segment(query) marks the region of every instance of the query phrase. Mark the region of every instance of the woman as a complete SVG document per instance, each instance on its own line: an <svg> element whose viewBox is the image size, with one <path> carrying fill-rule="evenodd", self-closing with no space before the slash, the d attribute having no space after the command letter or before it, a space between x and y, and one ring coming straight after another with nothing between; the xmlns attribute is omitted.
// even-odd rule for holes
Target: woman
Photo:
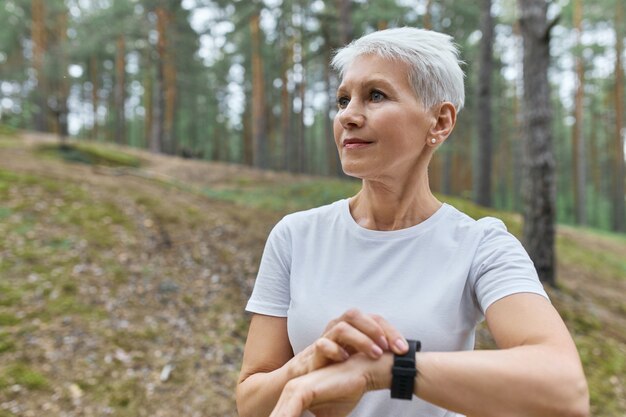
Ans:
<svg viewBox="0 0 626 417"><path fill-rule="evenodd" d="M267 241L255 287L247 308L252 315L237 392L239 416L299 416L305 409L327 416L414 416L452 416L459 414L490 416L584 416L589 412L587 387L577 351L561 319L548 300L527 253L499 220L488 218L475 221L449 205L440 203L429 188L428 165L436 149L449 137L464 100L463 75L454 43L447 35L411 28L379 31L360 38L338 52L332 62L343 78L337 93L338 110L334 123L334 135L345 174L362 179L362 189L354 197L312 210L288 215L275 226ZM407 352L406 339L420 339L424 350L415 354L417 371L413 402L389 399L393 356ZM491 351L473 351L475 326L485 317L499 349Z"/></svg>

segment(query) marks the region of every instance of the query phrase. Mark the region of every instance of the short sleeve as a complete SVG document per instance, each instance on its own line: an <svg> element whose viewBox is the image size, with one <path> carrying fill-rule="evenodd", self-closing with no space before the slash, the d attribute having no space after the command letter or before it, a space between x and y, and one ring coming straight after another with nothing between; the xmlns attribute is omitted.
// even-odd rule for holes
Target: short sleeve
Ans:
<svg viewBox="0 0 626 417"><path fill-rule="evenodd" d="M246 306L246 311L266 315L282 317L286 317L290 302L290 278L291 256L291 240L285 219L282 219L269 234L260 264L259 269L252 294Z"/></svg>
<svg viewBox="0 0 626 417"><path fill-rule="evenodd" d="M549 299L538 277L534 264L518 239L508 232L503 222L494 218L484 218L477 222L482 228L483 235L473 260L470 273L477 302L484 314L490 305L496 301L510 295L517 293L536 293Z"/></svg>

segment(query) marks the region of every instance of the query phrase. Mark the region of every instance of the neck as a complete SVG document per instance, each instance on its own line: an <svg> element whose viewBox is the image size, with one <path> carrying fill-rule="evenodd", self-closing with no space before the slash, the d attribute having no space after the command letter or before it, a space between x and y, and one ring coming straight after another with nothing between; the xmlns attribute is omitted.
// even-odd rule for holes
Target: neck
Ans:
<svg viewBox="0 0 626 417"><path fill-rule="evenodd" d="M350 200L350 211L356 222L363 227L374 230L397 230L417 225L430 217L443 205L431 192L426 168L409 176L400 181L396 178L386 178L364 179L362 188L358 194Z"/></svg>

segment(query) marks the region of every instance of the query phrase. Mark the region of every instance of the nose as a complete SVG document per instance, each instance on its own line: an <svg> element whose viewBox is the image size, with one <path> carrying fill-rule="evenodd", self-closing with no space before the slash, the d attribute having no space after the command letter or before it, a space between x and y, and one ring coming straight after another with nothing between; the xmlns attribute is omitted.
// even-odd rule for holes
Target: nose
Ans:
<svg viewBox="0 0 626 417"><path fill-rule="evenodd" d="M365 116L362 108L359 104L357 100L353 99L348 104L344 109L340 109L337 114L337 118L340 123L344 129L357 128L362 126L365 120Z"/></svg>

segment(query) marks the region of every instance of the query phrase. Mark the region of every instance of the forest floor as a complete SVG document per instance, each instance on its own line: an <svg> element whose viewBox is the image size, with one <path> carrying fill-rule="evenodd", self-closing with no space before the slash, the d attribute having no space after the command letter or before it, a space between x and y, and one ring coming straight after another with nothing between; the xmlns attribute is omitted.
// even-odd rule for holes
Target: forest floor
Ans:
<svg viewBox="0 0 626 417"><path fill-rule="evenodd" d="M0 416L236 416L234 390L249 318L242 310L250 293L266 236L273 225L287 212L317 205L351 194L357 187L356 183L260 171L234 165L187 160L132 149L92 144L72 146L61 153L53 137L27 132L17 134L0 132ZM593 416L626 416L626 237L569 227L558 227L558 289L548 290L553 302L565 320L579 348L591 387ZM519 215L494 212L463 201L441 197L474 216L493 215L503 218L512 232L519 231ZM485 328L479 331L479 347L492 347Z"/></svg>

